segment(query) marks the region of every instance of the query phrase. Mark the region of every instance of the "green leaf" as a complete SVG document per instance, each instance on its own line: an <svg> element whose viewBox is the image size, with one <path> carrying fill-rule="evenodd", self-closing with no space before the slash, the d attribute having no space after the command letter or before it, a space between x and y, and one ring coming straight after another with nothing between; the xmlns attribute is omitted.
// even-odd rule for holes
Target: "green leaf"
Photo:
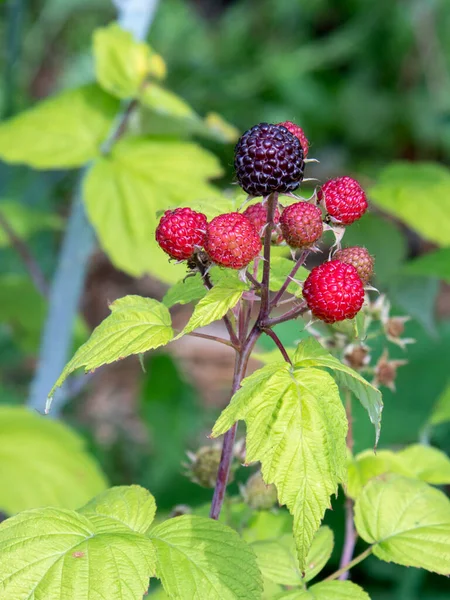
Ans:
<svg viewBox="0 0 450 600"><path fill-rule="evenodd" d="M450 383L449 383L442 394L439 398L433 410L429 421L430 425L436 425L448 422L450 421Z"/></svg>
<svg viewBox="0 0 450 600"><path fill-rule="evenodd" d="M450 248L445 248L424 255L419 258L407 263L404 268L405 273L416 275L433 276L442 279L449 283L450 283Z"/></svg>
<svg viewBox="0 0 450 600"><path fill-rule="evenodd" d="M101 144L107 136L119 107L119 102L93 84L76 89L66 91L39 104L0 125L0 158L8 163L26 164L38 169L78 167L99 156Z"/></svg>
<svg viewBox="0 0 450 600"><path fill-rule="evenodd" d="M359 495L366 484L375 477L384 473L399 473L405 475L409 475L407 469L402 466L401 462L395 453L389 450L378 450L376 454L373 450L366 450L351 458L348 465L348 479L346 488L346 492L348 496L354 499Z"/></svg>
<svg viewBox="0 0 450 600"><path fill-rule="evenodd" d="M79 510L80 513L91 519L94 517L105 517L113 520L118 523L122 523L127 527L138 533L146 533L153 521L156 511L156 504L153 496L145 489L137 485L125 486L114 487L105 491L94 498Z"/></svg>
<svg viewBox="0 0 450 600"><path fill-rule="evenodd" d="M423 482L398 475L384 475L368 483L355 503L355 524L359 535L367 542L373 545L373 553L383 561L421 568L445 575L450 575L450 501L443 493Z"/></svg>
<svg viewBox="0 0 450 600"><path fill-rule="evenodd" d="M262 590L262 579L256 563L256 559L251 547L244 542L237 533L230 528L211 519L186 515L171 519L151 529L149 535L156 548L157 554L157 575L161 580L167 594L175 600L185 600L192 597L198 600L260 600Z"/></svg>
<svg viewBox="0 0 450 600"><path fill-rule="evenodd" d="M263 477L267 484L274 483L277 487L279 502L287 505L294 518L294 533L301 570L305 571L308 552L325 511L329 507L331 494L336 493L337 485L346 479L346 449L345 440L347 425L345 414L336 384L328 373L314 368L292 368L282 360L265 366L244 380L241 388L234 396L215 424L212 435L216 437L224 433L239 419L246 421L247 431L246 445L248 462L261 461Z"/></svg>
<svg viewBox="0 0 450 600"><path fill-rule="evenodd" d="M185 266L168 265L169 258L157 245L154 237L158 219L156 212L204 197L205 202L213 202L218 193L207 181L221 174L221 168L215 157L195 144L161 139L153 141L143 138L121 140L114 147L111 154L98 160L90 170L84 182L84 196L89 218L96 230L101 245L117 268L137 277L149 273L169 283L174 283L186 273Z"/></svg>
<svg viewBox="0 0 450 600"><path fill-rule="evenodd" d="M360 586L348 581L331 581L317 584L306 590L297 590L285 593L276 597L276 600L370 600L369 596Z"/></svg>
<svg viewBox="0 0 450 600"><path fill-rule="evenodd" d="M368 192L372 201L389 213L400 219L427 239L443 245L450 245L450 170L444 166L436 163L399 162L391 164L380 173L378 181Z"/></svg>
<svg viewBox="0 0 450 600"><path fill-rule="evenodd" d="M113 302L110 306L111 314L95 329L87 342L81 346L66 366L49 394L50 399L56 388L60 386L71 373L80 367L84 367L86 372L94 370L102 365L107 364L134 354L138 354L167 344L173 337L170 313L164 305L153 299L136 296L127 296ZM46 410L51 406L49 401Z"/></svg>
<svg viewBox="0 0 450 600"><path fill-rule="evenodd" d="M433 447L419 444L409 446L397 454L398 459L410 477L414 477L435 485L441 485L450 484L450 460L446 454Z"/></svg>
<svg viewBox="0 0 450 600"><path fill-rule="evenodd" d="M44 230L61 230L63 226L63 222L61 218L55 214L34 209L18 202L2 201L0 207L0 212L16 235L22 240L26 240L37 232ZM0 230L0 247L10 246L10 240L2 228Z"/></svg>
<svg viewBox="0 0 450 600"><path fill-rule="evenodd" d="M122 522L109 517L105 518L93 514L88 517L73 511L49 508L26 511L2 523L0 527L0 552L2 559L0 566L0 592L2 600L47 600L59 598L82 598L86 600L97 600L104 597L110 600L141 600L148 587L148 579L155 574L156 562L155 550L150 540Z"/></svg>
<svg viewBox="0 0 450 600"><path fill-rule="evenodd" d="M184 305L199 300L205 296L207 291L202 280L202 276L198 273L193 276L186 277L179 281L167 291L162 301L164 305L169 308L177 304Z"/></svg>
<svg viewBox="0 0 450 600"><path fill-rule="evenodd" d="M142 105L161 115L182 119L189 119L195 122L201 123L201 119L196 113L182 98L170 91L163 88L152 82L145 85L139 96L140 101Z"/></svg>
<svg viewBox="0 0 450 600"><path fill-rule="evenodd" d="M199 302L196 306L192 315L184 329L175 339L178 339L186 334L220 319L232 308L238 303L244 292L248 287L245 283L235 280L226 279L213 287L207 293Z"/></svg>
<svg viewBox="0 0 450 600"><path fill-rule="evenodd" d="M262 510L253 512L252 517L242 533L243 537L247 542L264 541L276 539L284 534L292 532L292 516L285 510L272 511Z"/></svg>
<svg viewBox="0 0 450 600"><path fill-rule="evenodd" d="M150 70L151 49L146 43L136 41L131 33L122 29L116 22L95 31L93 37L93 47L96 77L101 86L107 91L120 98L129 98L137 96L140 88L148 75Z"/></svg>
<svg viewBox="0 0 450 600"><path fill-rule="evenodd" d="M381 414L383 406L381 392L376 388L370 384L358 373L334 357L313 337L308 337L299 344L293 359L296 367L304 366L325 367L333 370L335 378L339 386L347 387L359 400L368 413L371 421L375 427L377 444L379 439L381 422Z"/></svg>
<svg viewBox="0 0 450 600"><path fill-rule="evenodd" d="M321 527L315 535L306 560L306 569L304 578L299 570L295 550L295 544L292 535L284 535L276 539L254 542L253 547L257 557L258 565L264 578L278 584L289 586L300 586L314 578L322 569L328 561L332 553L334 540L332 531L327 527Z"/></svg>
<svg viewBox="0 0 450 600"><path fill-rule="evenodd" d="M60 422L53 421L20 407L11 407L1 406L0 411L0 438L2 442L0 449L0 509L7 514L13 514L27 509L50 505L55 507L75 509L106 487L106 481L99 468L86 451L84 442L76 433Z"/></svg>

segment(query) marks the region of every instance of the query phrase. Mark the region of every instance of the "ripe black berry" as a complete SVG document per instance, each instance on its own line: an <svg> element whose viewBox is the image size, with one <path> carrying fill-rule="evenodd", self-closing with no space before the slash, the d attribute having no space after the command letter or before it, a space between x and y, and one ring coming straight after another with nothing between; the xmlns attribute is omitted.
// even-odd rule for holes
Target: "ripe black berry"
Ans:
<svg viewBox="0 0 450 600"><path fill-rule="evenodd" d="M240 139L235 150L235 167L238 181L244 191L253 196L266 196L273 192L286 193L295 190L303 179L304 164L302 147L300 141L283 126L262 123L249 129Z"/></svg>

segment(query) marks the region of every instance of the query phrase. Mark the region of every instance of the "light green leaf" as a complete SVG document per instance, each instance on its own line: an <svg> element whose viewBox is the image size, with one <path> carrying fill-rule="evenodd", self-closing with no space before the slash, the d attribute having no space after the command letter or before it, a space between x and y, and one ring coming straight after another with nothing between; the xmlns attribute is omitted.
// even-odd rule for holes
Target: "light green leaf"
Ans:
<svg viewBox="0 0 450 600"><path fill-rule="evenodd" d="M177 304L187 304L199 300L205 296L207 291L202 280L202 276L198 273L193 276L186 277L174 284L166 293L162 301L164 305L169 308Z"/></svg>
<svg viewBox="0 0 450 600"><path fill-rule="evenodd" d="M148 587L149 577L155 574L156 560L154 547L149 539L113 519L90 519L74 511L50 508L26 511L0 524L0 552L2 559L0 566L0 595L3 600L66 600L80 598L87 600L98 600L103 597L112 600L141 600Z"/></svg>
<svg viewBox="0 0 450 600"><path fill-rule="evenodd" d="M450 484L450 460L446 454L433 447L419 444L415 444L407 447L396 455L410 477L414 477L435 485L441 485Z"/></svg>
<svg viewBox="0 0 450 600"><path fill-rule="evenodd" d="M376 388L370 384L358 373L334 357L325 349L321 345L315 338L309 337L301 342L298 346L293 360L296 367L304 366L325 367L333 370L335 378L339 386L345 386L357 397L363 406L368 412L371 421L375 427L377 444L379 439L381 422L381 414L383 406L381 392Z"/></svg>
<svg viewBox="0 0 450 600"><path fill-rule="evenodd" d="M325 511L330 506L330 495L336 493L337 485L346 479L346 449L345 440L347 425L345 414L336 384L328 373L314 368L293 368L283 361L269 364L254 373L243 381L241 389L234 395L229 405L222 413L214 427L212 435L216 437L224 433L238 420L245 420L247 428L247 462L261 461L263 477L267 484L274 483L277 487L279 502L287 505L294 518L294 533L301 570L305 571L308 553Z"/></svg>
<svg viewBox="0 0 450 600"><path fill-rule="evenodd" d="M95 30L93 37L93 48L96 77L101 86L106 90L119 98L129 98L137 96L140 88L148 75L150 70L151 49L146 43L136 41L131 33L122 29L116 22L105 27Z"/></svg>
<svg viewBox="0 0 450 600"><path fill-rule="evenodd" d="M207 127L216 138L224 143L236 143L240 135L239 130L228 122L219 114L214 112L209 112L206 116L204 121Z"/></svg>
<svg viewBox="0 0 450 600"><path fill-rule="evenodd" d="M300 586L314 578L322 569L328 561L332 553L334 540L333 533L328 527L321 527L315 535L306 560L306 570L304 578L298 567L295 549L295 544L292 535L284 535L276 539L254 542L253 547L257 557L258 565L264 578L278 584L289 586Z"/></svg>
<svg viewBox="0 0 450 600"><path fill-rule="evenodd" d="M134 354L139 354L166 344L172 339L173 333L170 314L167 308L161 303L153 299L136 296L127 296L113 302L110 306L111 314L95 329L87 342L81 346L66 366L49 394L49 398L71 373L80 367L84 367L86 372L94 370L102 365L107 364ZM48 401L47 412L50 405Z"/></svg>
<svg viewBox="0 0 450 600"><path fill-rule="evenodd" d="M157 555L157 574L169 596L175 600L186 600L190 598L198 600L260 600L262 590L262 580L253 551L232 529L211 519L188 515L171 519L151 529L148 534L156 547Z"/></svg>
<svg viewBox="0 0 450 600"><path fill-rule="evenodd" d="M101 144L107 136L119 107L119 102L93 84L76 89L66 91L39 104L0 125L0 158L8 163L26 164L38 169L78 167L99 156Z"/></svg>
<svg viewBox="0 0 450 600"><path fill-rule="evenodd" d="M276 600L370 600L369 596L360 586L348 581L333 581L329 582L324 582L317 584L306 590L297 590L285 593L276 597Z"/></svg>
<svg viewBox="0 0 450 600"><path fill-rule="evenodd" d="M127 527L138 533L146 533L153 521L156 511L156 504L153 496L145 489L137 485L125 486L114 487L105 491L89 502L78 511L89 518L102 516L123 524Z"/></svg>
<svg viewBox="0 0 450 600"><path fill-rule="evenodd" d="M446 167L436 163L398 162L391 164L380 173L378 181L369 191L371 200L386 211L400 219L427 239L443 245L450 245L450 170Z"/></svg>
<svg viewBox="0 0 450 600"><path fill-rule="evenodd" d="M266 541L280 538L283 534L292 532L292 517L285 509L276 511L272 510L264 510L253 512L252 516L242 534L243 538L248 542Z"/></svg>
<svg viewBox="0 0 450 600"><path fill-rule="evenodd" d="M0 448L0 510L10 515L28 509L43 506L49 506L74 509L85 503L94 495L105 489L106 481L96 463L86 451L84 441L74 432L62 423L47 419L22 407L11 407L1 406L0 411L0 438L2 442Z"/></svg>
<svg viewBox="0 0 450 600"><path fill-rule="evenodd" d="M427 253L419 258L407 263L404 268L404 271L409 274L415 275L432 276L442 279L449 283L450 283L450 248L443 248L431 253Z"/></svg>
<svg viewBox="0 0 450 600"><path fill-rule="evenodd" d="M449 383L439 398L435 406L434 407L429 421L430 425L437 425L448 422L450 421L450 383Z"/></svg>
<svg viewBox="0 0 450 600"><path fill-rule="evenodd" d="M18 202L6 201L2 201L0 205L0 213L4 218L14 232L20 239L25 240L29 238L37 232L44 230L61 230L63 225L62 219L56 214L46 212L34 209ZM0 247L10 246L10 240L2 228L0 228Z"/></svg>
<svg viewBox="0 0 450 600"><path fill-rule="evenodd" d="M101 245L116 267L134 276L140 276L149 273L169 283L174 283L186 273L186 266L170 265L168 257L156 244L155 233L158 220L156 212L201 198L210 203L220 194L208 183L208 179L221 175L221 168L215 157L195 144L161 139L151 141L144 138L122 140L117 143L109 156L96 162L85 179L84 196L89 217L96 230Z"/></svg>
<svg viewBox="0 0 450 600"><path fill-rule="evenodd" d="M278 291L284 283L287 277L295 266L293 261L281 256L274 256L271 260L270 280L269 285L271 291ZM286 291L298 297L302 295L302 290L299 284L291 282ZM296 274L295 279L301 281L305 280L309 273L305 268L301 267ZM260 262L259 269L259 275L261 278L263 267L262 262Z"/></svg>
<svg viewBox="0 0 450 600"><path fill-rule="evenodd" d="M348 470L348 479L346 488L346 492L348 496L354 499L359 495L366 484L373 478L384 473L399 473L405 475L409 475L407 469L402 466L401 462L395 453L389 450L378 450L376 454L373 450L366 450L349 459Z"/></svg>
<svg viewBox="0 0 450 600"><path fill-rule="evenodd" d="M244 292L248 287L246 284L236 280L234 281L227 279L213 287L207 293L197 304L192 315L184 329L175 339L178 339L186 334L220 319L232 308L238 303Z"/></svg>
<svg viewBox="0 0 450 600"><path fill-rule="evenodd" d="M190 119L201 124L201 119L196 113L182 98L170 91L152 82L145 85L139 96L140 101L142 105L161 115L182 119Z"/></svg>
<svg viewBox="0 0 450 600"><path fill-rule="evenodd" d="M355 504L355 522L358 533L366 542L373 545L373 553L382 560L424 569L446 575L450 575L450 501L443 493L423 482L398 475L384 475L367 483Z"/></svg>

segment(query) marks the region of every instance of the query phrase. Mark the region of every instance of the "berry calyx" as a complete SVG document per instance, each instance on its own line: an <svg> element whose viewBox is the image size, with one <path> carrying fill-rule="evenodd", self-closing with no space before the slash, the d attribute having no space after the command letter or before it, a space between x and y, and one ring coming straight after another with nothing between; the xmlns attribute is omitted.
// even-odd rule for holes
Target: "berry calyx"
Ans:
<svg viewBox="0 0 450 600"><path fill-rule="evenodd" d="M188 260L192 257L197 247L202 247L205 239L207 223L207 217L202 213L198 213L187 207L185 208L177 208L173 210L167 210L161 218L156 230L155 235L156 240L160 247L172 258L178 260Z"/></svg>
<svg viewBox="0 0 450 600"><path fill-rule="evenodd" d="M267 222L267 214L268 208L267 204L262 204L264 203L260 202L259 203L251 205L245 210L242 214L246 216L254 226L261 237L264 235L264 228ZM277 206L274 213L274 224L277 225L280 221L280 212Z"/></svg>
<svg viewBox="0 0 450 600"><path fill-rule="evenodd" d="M374 266L374 259L370 254L366 248L355 246L353 247L349 247L339 250L334 254L333 258L342 262L352 265L356 269L361 280L365 286L368 282L373 274Z"/></svg>
<svg viewBox="0 0 450 600"><path fill-rule="evenodd" d="M265 123L260 123L244 133L238 142L235 149L235 166L238 182L245 192L254 196L266 196L273 192L286 193L295 190L303 179L304 164L302 147L300 141L284 127Z"/></svg>
<svg viewBox="0 0 450 600"><path fill-rule="evenodd" d="M295 123L288 121L280 123L276 125L285 127L291 133L299 140L302 147L303 151L304 158L306 158L308 154L309 148L309 142L302 128L298 126Z"/></svg>
<svg viewBox="0 0 450 600"><path fill-rule="evenodd" d="M351 177L345 176L330 180L324 184L318 192L317 196L319 202L324 202L328 215L336 222L343 225L348 225L361 218L367 209L368 205L366 195L358 182Z"/></svg>
<svg viewBox="0 0 450 600"><path fill-rule="evenodd" d="M327 323L331 323L354 318L361 308L364 301L364 288L356 269L351 265L342 262L338 260L332 260L313 268L306 280L303 287L303 295L308 307L314 316Z"/></svg>
<svg viewBox="0 0 450 600"><path fill-rule="evenodd" d="M208 224L204 247L208 255L212 261L219 265L239 270L248 265L261 251L262 245L260 237L255 227L245 215L236 212L219 215Z"/></svg>
<svg viewBox="0 0 450 600"><path fill-rule="evenodd" d="M286 207L283 211L280 220L281 231L288 245L294 248L306 248L311 246L321 237L323 230L322 214L320 209L316 206L307 202L299 202Z"/></svg>

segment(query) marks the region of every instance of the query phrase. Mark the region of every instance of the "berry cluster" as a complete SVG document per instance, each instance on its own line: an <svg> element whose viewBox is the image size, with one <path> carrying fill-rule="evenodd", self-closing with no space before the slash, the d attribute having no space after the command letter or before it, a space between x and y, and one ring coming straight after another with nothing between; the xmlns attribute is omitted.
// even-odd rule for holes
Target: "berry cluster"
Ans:
<svg viewBox="0 0 450 600"><path fill-rule="evenodd" d="M289 246L292 250L314 251L325 228L339 230L361 218L368 206L366 196L358 182L347 176L329 180L308 200L295 197L292 192L302 183L309 143L302 129L290 121L274 125L262 123L251 128L240 138L235 150L235 167L238 183L251 198L262 196L262 201L248 206L244 211L222 214L208 221L205 215L188 208L169 210L163 215L156 230L156 239L162 249L173 259L188 261L189 268L195 268L201 258L203 265L213 264L238 270L244 269L260 254L267 227L272 229L272 244ZM331 259L312 269L303 286L304 301L315 317L329 323L353 318L362 307L364 300L364 288L373 273L374 261L365 248L352 247L337 250ZM283 194L295 198L295 202L284 207L277 202L272 222L268 223L268 197L272 194Z"/></svg>

